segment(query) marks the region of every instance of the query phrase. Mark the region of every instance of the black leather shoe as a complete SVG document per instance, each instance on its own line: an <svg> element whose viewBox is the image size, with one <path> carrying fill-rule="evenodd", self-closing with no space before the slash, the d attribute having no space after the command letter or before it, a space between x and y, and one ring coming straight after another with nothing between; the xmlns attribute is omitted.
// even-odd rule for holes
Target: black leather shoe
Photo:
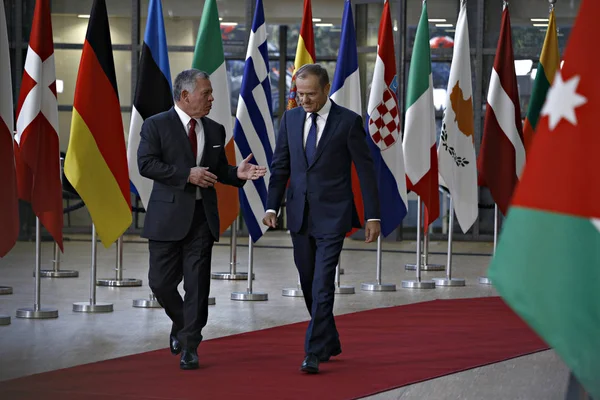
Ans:
<svg viewBox="0 0 600 400"><path fill-rule="evenodd" d="M180 368L184 370L191 370L199 368L199 360L197 352L197 349L187 349L187 348L182 351L180 363Z"/></svg>
<svg viewBox="0 0 600 400"><path fill-rule="evenodd" d="M301 366L301 371L311 374L317 374L319 371L319 359L316 355L312 354L308 354L305 358Z"/></svg>
<svg viewBox="0 0 600 400"><path fill-rule="evenodd" d="M319 358L320 363L321 362L326 362L330 360L330 357L334 357L340 355L342 352L341 347L338 347L334 349L327 355L321 356Z"/></svg>
<svg viewBox="0 0 600 400"><path fill-rule="evenodd" d="M176 355L180 354L182 349L179 341L175 335L170 335L169 341L171 354Z"/></svg>

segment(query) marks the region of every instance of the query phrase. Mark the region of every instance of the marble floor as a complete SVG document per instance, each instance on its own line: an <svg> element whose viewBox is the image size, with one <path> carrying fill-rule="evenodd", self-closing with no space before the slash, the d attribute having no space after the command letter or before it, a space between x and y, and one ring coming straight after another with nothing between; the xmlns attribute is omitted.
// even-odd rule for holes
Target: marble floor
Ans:
<svg viewBox="0 0 600 400"><path fill-rule="evenodd" d="M9 255L0 260L0 285L13 287L14 294L0 296L0 314L11 315L11 325L0 327L0 381L31 374L158 349L166 347L170 323L162 309L144 309L132 307L132 300L148 297L147 277L148 245L136 236L126 237L123 252L124 277L143 279L143 286L123 288L97 287L97 301L114 303L114 312L102 314L74 313L71 304L89 300L91 243L86 235L71 235L65 243L65 252L61 259L61 269L78 270L79 278L50 279L43 277L41 284L41 306L58 308L59 318L47 320L32 320L15 318L16 309L33 306L35 243L19 242ZM361 283L375 281L376 245L348 239L342 254L342 284L356 287L356 294L336 295L335 310L336 315L376 308L440 299L493 296L497 295L493 287L479 284L478 277L485 274L492 248L491 243L454 242L453 276L467 279L467 286L460 288L439 288L432 290L401 289L401 280L414 278L415 272L405 270L404 265L415 261L415 241L383 243L383 282L397 284L396 292L367 292L361 290ZM282 297L282 288L295 286L297 281L292 255L290 236L281 231L266 234L254 248L254 291L268 293L268 302L243 302L230 300L231 292L246 291L247 281L211 281L211 293L216 299L216 306L211 306L208 325L203 332L206 339L214 338L306 320L308 316L302 298ZM568 369L552 350L538 353L412 385L370 397L370 399L492 399L563 400L568 378ZM107 249L98 244L98 278L113 278L116 261L116 246ZM230 255L229 238L223 238L213 251L213 272L229 270ZM430 247L430 263L445 264L446 242L431 242ZM239 271L247 271L248 251L247 238L239 238L237 252ZM49 269L53 255L52 243L44 242L42 246L42 268ZM442 277L444 272L423 272L423 278Z"/></svg>

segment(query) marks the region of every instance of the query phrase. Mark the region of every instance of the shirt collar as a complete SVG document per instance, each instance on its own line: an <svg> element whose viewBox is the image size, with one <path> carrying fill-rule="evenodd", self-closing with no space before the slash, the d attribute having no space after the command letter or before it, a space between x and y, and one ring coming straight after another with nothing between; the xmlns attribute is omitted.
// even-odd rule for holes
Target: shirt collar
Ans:
<svg viewBox="0 0 600 400"><path fill-rule="evenodd" d="M331 109L332 103L328 97L326 102L323 106L317 113L321 118L326 119ZM307 113L306 118L307 121L313 113Z"/></svg>
<svg viewBox="0 0 600 400"><path fill-rule="evenodd" d="M183 125L187 132L189 123L192 118L179 107L175 103L174 108L178 115ZM197 118L196 121L198 123L200 122Z"/></svg>

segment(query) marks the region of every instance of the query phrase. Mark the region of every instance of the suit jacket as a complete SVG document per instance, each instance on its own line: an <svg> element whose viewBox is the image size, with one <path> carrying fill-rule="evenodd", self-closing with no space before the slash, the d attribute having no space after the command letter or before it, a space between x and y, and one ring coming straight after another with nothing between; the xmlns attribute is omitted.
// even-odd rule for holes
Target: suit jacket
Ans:
<svg viewBox="0 0 600 400"><path fill-rule="evenodd" d="M154 181L153 187L146 213L142 237L159 241L173 241L182 240L189 232L195 208L197 186L187 182L190 171L196 164L188 136L175 109L170 110L146 119L142 126L140 143L138 150L138 167L141 175ZM216 175L220 183L241 187L246 182L237 178L237 167L229 166L225 152L225 131L223 126L204 116L201 120L204 128L205 144L200 166L208 167L210 172ZM200 188L207 220L212 235L218 242L220 232L217 197L215 187Z"/></svg>
<svg viewBox="0 0 600 400"><path fill-rule="evenodd" d="M358 221L352 188L352 162L354 162L359 177L365 210L365 219L380 219L380 214L376 176L361 117L357 114L332 102L332 106L319 142L313 162L309 166L305 154L303 139L306 113L301 106L285 112L281 120L276 146L272 161L267 204L267 209L279 210L289 177L286 202L288 229L296 234L302 228L305 205L308 204L314 233L325 234L345 234L353 227L360 227L362 221Z"/></svg>

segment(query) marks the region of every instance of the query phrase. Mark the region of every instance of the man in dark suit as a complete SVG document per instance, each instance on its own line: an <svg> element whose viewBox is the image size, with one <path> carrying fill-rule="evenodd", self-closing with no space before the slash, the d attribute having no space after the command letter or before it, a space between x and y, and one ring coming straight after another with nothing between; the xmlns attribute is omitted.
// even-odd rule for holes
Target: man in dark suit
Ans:
<svg viewBox="0 0 600 400"><path fill-rule="evenodd" d="M236 168L228 164L224 148L226 135L224 127L207 117L214 99L208 73L193 69L181 72L176 78L174 85L174 108L146 119L142 127L140 144L138 150L138 166L141 175L155 181L149 202L142 236L148 238L150 255L149 286L173 323L170 338L170 350L175 355L182 353L179 366L183 369L198 369L197 348L202 339L201 330L207 323L211 260L213 243L219 239L219 220L216 191L213 185L217 182L240 187L248 180L257 179L265 174L267 168L250 164L251 155ZM177 286L184 279L185 300L181 298Z"/></svg>
<svg viewBox="0 0 600 400"><path fill-rule="evenodd" d="M375 171L366 139L362 118L355 113L332 102L328 96L330 86L327 71L318 64L309 64L300 68L296 74L297 94L302 106L285 112L282 117L271 167L271 175L268 192L267 209L263 223L270 227L276 227L277 220L276 216L289 180L286 203L288 227L290 231L294 249L294 258L299 274L306 305L311 316L305 339L305 357L300 370L310 373L318 373L320 363L341 353L341 346L333 315L335 267L338 263L345 236L353 227L360 227L353 196L351 180L351 164L355 164L361 184L367 222L365 227L366 243L376 240L380 232L378 191Z"/></svg>

